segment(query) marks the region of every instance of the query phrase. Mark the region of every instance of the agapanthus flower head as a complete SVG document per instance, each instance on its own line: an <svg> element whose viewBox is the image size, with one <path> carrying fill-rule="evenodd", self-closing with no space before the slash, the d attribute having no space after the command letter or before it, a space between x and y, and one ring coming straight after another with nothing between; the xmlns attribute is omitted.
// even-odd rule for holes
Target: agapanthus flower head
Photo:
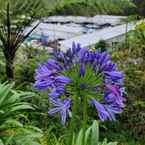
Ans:
<svg viewBox="0 0 145 145"><path fill-rule="evenodd" d="M35 88L40 90L47 89L49 92L48 97L50 102L54 108L49 110L49 114L52 115L58 112L61 116L61 121L63 125L66 121L67 117L69 113L67 112L71 111L72 104L76 103L81 104L83 97L87 97L88 105L94 106L97 110L98 116L102 121L109 120L115 120L115 115L122 112L122 110L124 107L124 100L125 102L124 93L123 82L124 76L123 72L118 71L116 65L111 61L110 56L107 52L102 52L98 50L94 51L90 51L85 48L81 48L79 44L73 43L73 46L65 52L60 51L56 51L54 59L50 59L45 63L39 66L36 70L36 74L35 79L36 81L34 85ZM78 96L77 102L75 102L74 96Z"/></svg>

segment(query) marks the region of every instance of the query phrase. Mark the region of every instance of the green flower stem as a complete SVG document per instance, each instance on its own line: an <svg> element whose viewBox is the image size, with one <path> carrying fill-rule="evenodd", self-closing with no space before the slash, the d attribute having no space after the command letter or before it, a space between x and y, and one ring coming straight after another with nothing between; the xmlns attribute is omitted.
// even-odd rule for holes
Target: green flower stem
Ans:
<svg viewBox="0 0 145 145"><path fill-rule="evenodd" d="M77 95L74 96L72 111L72 117L70 125L70 132L69 141L69 145L73 144L72 143L73 137L75 132L76 122L76 117L77 113L76 115L77 111Z"/></svg>
<svg viewBox="0 0 145 145"><path fill-rule="evenodd" d="M86 144L85 143L85 133L87 126L87 118L88 120L87 111L87 97L83 97L83 136L82 145Z"/></svg>

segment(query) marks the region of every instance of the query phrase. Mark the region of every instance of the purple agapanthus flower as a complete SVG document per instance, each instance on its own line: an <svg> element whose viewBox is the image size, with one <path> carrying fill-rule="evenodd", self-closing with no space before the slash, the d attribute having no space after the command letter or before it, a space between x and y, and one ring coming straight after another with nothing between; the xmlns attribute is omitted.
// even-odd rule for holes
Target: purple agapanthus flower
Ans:
<svg viewBox="0 0 145 145"><path fill-rule="evenodd" d="M54 60L50 59L45 63L39 66L36 70L36 74L35 79L36 81L34 85L35 88L41 90L49 90L48 96L50 103L55 107L49 110L49 114L52 115L58 112L61 116L61 123L64 124L68 115L69 110L71 110L72 104L77 103L81 103L83 97L87 96L88 100L88 104L95 107L97 111L99 119L103 121L108 120L115 120L115 115L121 113L124 107L125 98L124 97L124 93L125 91L123 85L124 76L123 72L118 71L116 65L111 61L110 56L107 52L102 52L98 50L96 51L90 51L84 48L81 48L79 44L73 43L73 46L65 52L59 51L61 50L55 52L55 56ZM78 102L74 102L74 95L81 94L78 97Z"/></svg>
<svg viewBox="0 0 145 145"><path fill-rule="evenodd" d="M63 100L57 99L57 100L50 98L49 100L51 104L53 104L55 108L49 110L48 113L48 114L52 115L56 113L60 113L61 117L61 123L64 125L66 121L68 113L69 113L69 109L71 104L71 99L69 98L66 99L62 101Z"/></svg>

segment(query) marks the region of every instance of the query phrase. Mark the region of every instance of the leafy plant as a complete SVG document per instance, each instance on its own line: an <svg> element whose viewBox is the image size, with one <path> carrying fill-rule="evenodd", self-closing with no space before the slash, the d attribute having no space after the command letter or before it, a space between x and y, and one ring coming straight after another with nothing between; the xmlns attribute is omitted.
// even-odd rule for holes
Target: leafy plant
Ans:
<svg viewBox="0 0 145 145"><path fill-rule="evenodd" d="M25 117L22 112L28 110L34 110L34 106L33 108L32 105L26 102L22 101L26 95L28 93L18 92L16 91L11 88L15 85L13 84L3 83L5 84L0 84L0 125L0 131L1 145L3 141L5 144L6 145L10 145L14 143L16 145L32 145L32 142L35 142L33 141L43 133L41 131L35 127L32 126L30 130L30 126L25 127L25 125L21 122L20 122L19 118L25 118ZM37 133L36 131L37 129ZM28 143L29 141L29 144Z"/></svg>
<svg viewBox="0 0 145 145"><path fill-rule="evenodd" d="M16 129L16 133L8 139L7 138L7 142L10 142L11 144L18 145L40 145L40 140L43 135L41 130L39 128L32 126L25 126L22 128L18 128Z"/></svg>
<svg viewBox="0 0 145 145"><path fill-rule="evenodd" d="M89 145L87 144L91 145L95 145L96 144L97 145L99 142L99 126L97 121L94 121L92 125L92 126L89 127L85 132L85 138L84 145ZM75 136L73 140L72 145L82 145L83 143L83 129L81 129L78 135Z"/></svg>
<svg viewBox="0 0 145 145"><path fill-rule="evenodd" d="M0 126L1 126L0 128L4 127L8 127L3 125L8 122L10 118L11 119L15 117L19 114L21 114L17 112L28 109L33 109L33 108L30 104L26 102L22 102L20 101L21 99L22 94L20 93L15 92L17 91L12 90L12 88L14 84L10 84L4 83L5 84L0 84L0 117L1 115L0 122Z"/></svg>
<svg viewBox="0 0 145 145"><path fill-rule="evenodd" d="M85 142L83 142L83 129L80 130L79 134L75 136L73 140L72 145L117 145L117 142L113 142L107 143L107 139L103 139L105 140L103 142L99 142L99 126L98 121L94 120L92 125L85 131Z"/></svg>

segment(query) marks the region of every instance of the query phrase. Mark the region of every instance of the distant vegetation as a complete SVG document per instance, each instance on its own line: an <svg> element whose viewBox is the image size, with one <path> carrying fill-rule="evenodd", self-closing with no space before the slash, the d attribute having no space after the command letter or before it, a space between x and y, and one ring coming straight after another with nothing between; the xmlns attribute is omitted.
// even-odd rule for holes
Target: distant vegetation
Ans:
<svg viewBox="0 0 145 145"><path fill-rule="evenodd" d="M53 15L77 15L92 16L97 14L101 14L120 15L128 15L136 13L137 10L134 4L131 2L127 0L122 0L118 1L110 0L77 0L79 1L73 0L69 1L69 2L65 0L61 0L61 1L56 2L57 4L54 11L50 14Z"/></svg>
<svg viewBox="0 0 145 145"><path fill-rule="evenodd" d="M137 7L137 12L141 15L145 16L145 0L132 0L133 2Z"/></svg>

